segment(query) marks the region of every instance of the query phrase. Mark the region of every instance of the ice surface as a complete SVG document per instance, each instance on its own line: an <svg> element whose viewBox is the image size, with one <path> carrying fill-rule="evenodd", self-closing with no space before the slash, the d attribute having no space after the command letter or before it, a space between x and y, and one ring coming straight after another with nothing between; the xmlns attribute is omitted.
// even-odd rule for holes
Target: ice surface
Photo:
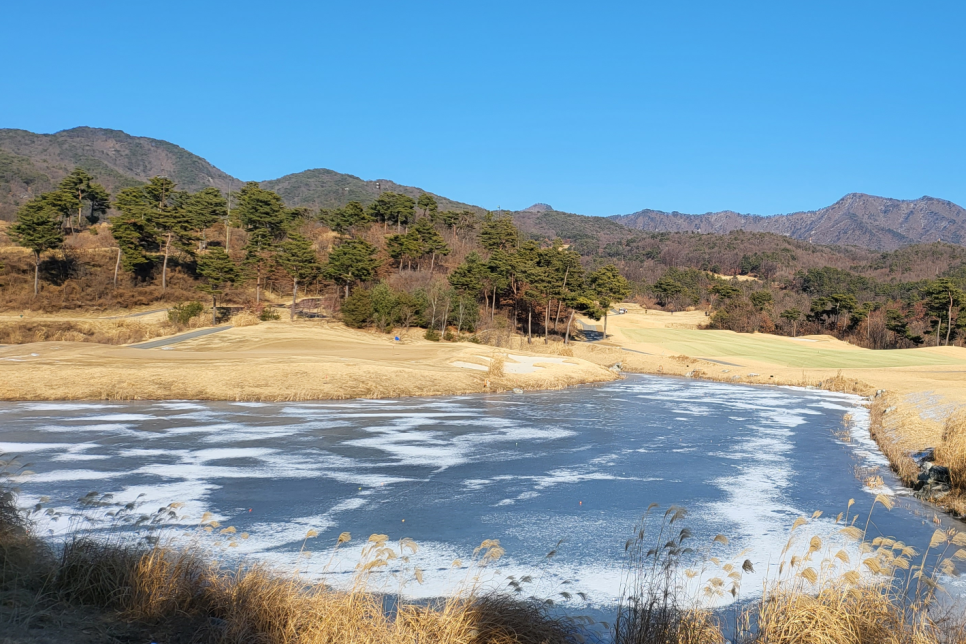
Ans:
<svg viewBox="0 0 966 644"><path fill-rule="evenodd" d="M501 585L509 574L539 579L527 594L556 593L567 579L567 590L587 592L594 606L610 606L618 593L624 543L651 502L686 507L695 548L705 552L718 532L730 537L729 546L714 546L721 558L737 557L746 547L757 572L744 580L743 595L754 594L771 565L778 563L793 521L821 509L823 516L809 521L808 532L834 542L838 531L832 519L854 497L852 512L867 513L875 494L853 475L854 466L875 467L901 503L891 513L876 509L874 525L883 533L921 547L933 530L918 517L920 503L902 492L868 433L868 408L858 397L789 388L744 386L681 379L634 376L601 386L515 396L483 395L447 398L283 404L257 403L1 403L0 451L28 458L37 474L20 482L23 503L35 504L43 495L61 516L43 529L64 535L74 517L90 512L76 501L91 491L113 494L115 504L138 503L137 513L151 513L172 502L182 503L172 523L193 535L203 512L251 536L246 540L213 532L210 539L237 544L225 556L264 560L336 583L350 580L363 541L373 532L415 539L421 548L410 560L424 570L425 585L407 584L405 593L426 598L457 587L469 575L473 549L485 539L499 539L508 553L487 575L488 584ZM342 531L351 532L354 541L332 551ZM851 414L848 444L840 439L845 414ZM552 562L545 555L563 538ZM308 530L317 530L320 536L305 541ZM303 545L313 558L298 556ZM466 565L452 568L457 557Z"/></svg>

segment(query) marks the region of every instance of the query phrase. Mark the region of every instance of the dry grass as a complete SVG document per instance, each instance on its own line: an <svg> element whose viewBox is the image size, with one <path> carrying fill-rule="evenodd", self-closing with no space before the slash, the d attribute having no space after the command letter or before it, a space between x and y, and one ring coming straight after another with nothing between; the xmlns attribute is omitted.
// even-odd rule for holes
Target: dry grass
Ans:
<svg viewBox="0 0 966 644"><path fill-rule="evenodd" d="M574 357L573 343L569 345L559 341L553 341L546 343L538 340L533 343L525 346L522 349L534 353L567 357Z"/></svg>
<svg viewBox="0 0 966 644"><path fill-rule="evenodd" d="M827 378L820 383L821 388L830 391L865 396L873 389L869 384L854 378L846 378L840 369L834 377Z"/></svg>
<svg viewBox="0 0 966 644"><path fill-rule="evenodd" d="M231 317L231 324L236 327L240 327L253 326L261 323L263 321L255 313L246 310Z"/></svg>
<svg viewBox="0 0 966 644"><path fill-rule="evenodd" d="M416 642L447 644L554 644L574 641L575 626L569 620L550 617L542 603L480 592L472 582L454 596L428 605L403 602L387 611L382 593L368 590L369 577L388 559L414 553L418 546L405 539L395 549L383 534L370 537L354 583L349 590L335 590L323 584L310 584L296 576L279 574L259 565L230 569L222 568L196 548L135 545L116 536L103 541L78 536L56 553L31 534L9 493L0 503L0 623L23 629L38 615L48 616L31 631L52 631L52 639L75 641L77 634L57 628L62 616L93 606L106 621L134 625L138 641L234 644L409 644ZM495 563L503 552L497 541L483 543L476 561L479 568ZM348 535L341 536L338 545L348 540ZM416 580L422 573L415 569Z"/></svg>
<svg viewBox="0 0 966 644"><path fill-rule="evenodd" d="M494 352L490 358L488 370L488 377L490 380L501 378L505 375L506 354L501 352Z"/></svg>
<svg viewBox="0 0 966 644"><path fill-rule="evenodd" d="M835 519L840 534L854 542L854 548L844 548L803 532L807 525L822 514L796 520L782 556L777 577L766 581L764 593L758 605L746 612L745 623L753 633L753 641L768 644L958 644L966 643L966 623L951 620L937 599L944 592L940 585L941 575L956 575L966 556L966 533L937 529L927 547L919 548L885 537L868 538L867 529L872 519L871 513L864 521L848 514L854 502L850 501L846 510ZM891 510L891 497L878 495L873 504Z"/></svg>
<svg viewBox="0 0 966 644"><path fill-rule="evenodd" d="M919 549L886 537L867 538L866 530L873 517L850 516L853 500L835 520L841 537L833 542L806 534L810 523L821 516L821 512L795 520L776 572L769 572L760 598L737 606L734 641L744 644L966 644L966 621L961 606L936 601L943 594L940 575L955 575L966 563L966 534L951 529L935 531L928 546ZM662 517L652 514L653 504L626 545L628 559L614 637L616 644L710 644L725 641L721 628L721 613L712 613L701 600L721 600L730 595L739 601L744 575L755 570L743 552L729 562L715 555L715 549L728 544L726 536L716 535L708 546L687 546L693 536L680 522L687 514L682 508L670 507ZM688 552L702 552L684 573L691 583L681 583L678 569ZM892 509L891 497L877 496L872 508ZM853 541L843 548L841 538Z"/></svg>
<svg viewBox="0 0 966 644"><path fill-rule="evenodd" d="M48 341L77 342L87 342L112 345L120 345L140 342L176 333L186 328L193 328L204 325L203 321L193 318L187 327L164 322L159 324L149 324L131 320L99 320L83 321L29 320L10 322L0 322L0 344L23 344Z"/></svg>
<svg viewBox="0 0 966 644"><path fill-rule="evenodd" d="M889 601L887 589L881 587L857 588L844 584L826 588L815 594L790 591L773 593L758 614L759 642L770 644L895 644L912 641L906 632L902 611Z"/></svg>
<svg viewBox="0 0 966 644"><path fill-rule="evenodd" d="M935 445L936 464L949 467L952 481L951 492L935 503L955 516L966 516L966 412L960 411L948 416L944 423L941 438L938 444L931 441L932 433L927 428L928 423L906 405L899 403L895 397L887 395L873 399L870 408L870 434L889 461L892 469L907 487L914 485L920 473L920 466L912 457L912 452L927 445Z"/></svg>
<svg viewBox="0 0 966 644"><path fill-rule="evenodd" d="M887 413L894 408L891 397L881 397L873 400L870 406L870 423L869 428L870 434L889 461L893 470L906 485L912 485L916 480L919 474L919 467L911 457L907 448L900 440L896 433L890 430L886 423Z"/></svg>
<svg viewBox="0 0 966 644"><path fill-rule="evenodd" d="M581 384L614 380L615 374L599 367L597 361L578 360L525 374L508 373L493 379L488 373L454 366L453 361L476 361L483 352L477 345L466 343L432 343L406 336L398 344L385 335L349 329L337 322L301 321L264 323L209 335L174 345L172 351L125 349L93 345L40 345L0 348L0 400L92 399L96 400L175 399L288 402L302 400L338 400L354 398L389 398L497 392L518 388L554 390ZM194 319L209 323L211 319L203 315Z"/></svg>
<svg viewBox="0 0 966 644"><path fill-rule="evenodd" d="M966 495L966 411L961 410L946 419L941 443L937 447L935 454L937 464L948 467L950 471L951 487L956 494Z"/></svg>

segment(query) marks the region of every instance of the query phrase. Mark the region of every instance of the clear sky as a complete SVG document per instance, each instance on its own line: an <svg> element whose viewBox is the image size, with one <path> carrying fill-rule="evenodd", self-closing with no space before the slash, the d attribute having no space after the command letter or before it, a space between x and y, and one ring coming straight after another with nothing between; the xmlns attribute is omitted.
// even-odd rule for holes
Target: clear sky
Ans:
<svg viewBox="0 0 966 644"><path fill-rule="evenodd" d="M584 2L399 2L62 2L7 2L2 15L0 125L48 133L79 125L113 128L175 142L241 179L266 179L321 166L371 179L386 178L490 208L522 208L540 200L574 213L606 215L648 208L694 212L727 209L764 214L819 208L855 191L909 199L927 194L966 205L966 1L699 2L695 1Z"/></svg>

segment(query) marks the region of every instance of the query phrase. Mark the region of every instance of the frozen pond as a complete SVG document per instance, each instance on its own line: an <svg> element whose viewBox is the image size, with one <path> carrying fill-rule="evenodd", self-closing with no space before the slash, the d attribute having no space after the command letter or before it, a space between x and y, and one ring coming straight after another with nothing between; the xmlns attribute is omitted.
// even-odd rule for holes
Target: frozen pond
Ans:
<svg viewBox="0 0 966 644"><path fill-rule="evenodd" d="M328 564L331 581L349 577L363 541L373 532L414 539L421 548L411 561L424 570L424 584L405 588L413 596L431 596L450 591L467 572L452 568L453 559L467 560L483 539L499 539L506 552L493 579L532 574L535 594L555 592L566 579L595 606L606 607L618 592L623 544L649 503L684 506L699 545L721 532L731 539L725 555L747 548L759 574L777 561L795 518L820 510L834 518L852 497L863 520L875 496L853 471L886 463L867 436L867 409L857 397L794 389L729 385L672 378L632 376L618 383L555 392L405 400L280 404L169 402L150 403L0 403L0 452L24 455L36 473L21 482L22 503L30 506L45 497L63 516L42 526L55 534L65 532L78 499L89 492L112 493L120 504L140 499L146 512L175 501L183 503L180 524L196 527L203 511L251 536L225 555L260 558L316 576ZM932 534L934 513L897 487L886 466L880 468L886 487L875 492L897 495L896 509L876 509L874 529L922 549ZM354 538L332 561L326 552L344 530ZM825 536L838 534L831 520L821 518L808 528ZM309 529L320 534L306 546L317 555L301 560L296 556ZM852 414L851 442L842 441L843 416ZM565 540L552 562L544 557L561 538ZM754 592L755 578L743 584Z"/></svg>

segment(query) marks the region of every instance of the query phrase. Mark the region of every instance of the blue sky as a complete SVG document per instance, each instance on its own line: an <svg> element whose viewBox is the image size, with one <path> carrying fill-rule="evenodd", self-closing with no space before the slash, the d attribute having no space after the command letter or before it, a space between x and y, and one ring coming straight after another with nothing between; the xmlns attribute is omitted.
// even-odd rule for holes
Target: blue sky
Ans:
<svg viewBox="0 0 966 644"><path fill-rule="evenodd" d="M266 179L321 166L371 179L386 178L487 207L522 208L540 200L571 212L606 216L646 208L695 212L726 209L765 214L820 208L853 191L910 199L926 194L966 204L966 2L594 2L370 2L107 3L17 2L5 7L0 59L5 60L0 125L47 133L84 124L174 141L241 179Z"/></svg>

